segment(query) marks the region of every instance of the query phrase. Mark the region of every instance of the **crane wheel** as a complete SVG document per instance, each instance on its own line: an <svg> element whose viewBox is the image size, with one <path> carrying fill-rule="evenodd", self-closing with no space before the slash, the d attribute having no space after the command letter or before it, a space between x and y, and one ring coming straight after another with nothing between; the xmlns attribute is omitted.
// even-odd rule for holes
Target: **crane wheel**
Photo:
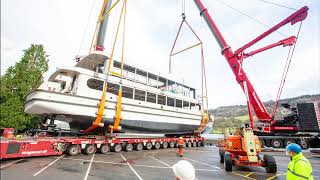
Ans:
<svg viewBox="0 0 320 180"><path fill-rule="evenodd" d="M145 147L146 150L151 150L152 148L152 143L148 142Z"/></svg>
<svg viewBox="0 0 320 180"><path fill-rule="evenodd" d="M91 144L90 144L86 145L86 146L84 150L85 154L90 155L94 154L95 153L97 149L95 145Z"/></svg>
<svg viewBox="0 0 320 180"><path fill-rule="evenodd" d="M79 146L77 145L71 145L67 148L67 152L70 156L74 156L78 154L79 152Z"/></svg>
<svg viewBox="0 0 320 180"><path fill-rule="evenodd" d="M276 162L273 156L269 155L264 155L263 159L265 163L265 168L267 173L276 173L277 171L277 167Z"/></svg>
<svg viewBox="0 0 320 180"><path fill-rule="evenodd" d="M261 148L264 148L265 146L265 141L262 139L260 139Z"/></svg>
<svg viewBox="0 0 320 180"><path fill-rule="evenodd" d="M232 170L232 159L230 154L225 154L224 157L224 163L225 169L227 172L231 172Z"/></svg>
<svg viewBox="0 0 320 180"><path fill-rule="evenodd" d="M284 145L287 146L292 143L297 143L292 139L288 139L284 141Z"/></svg>
<svg viewBox="0 0 320 180"><path fill-rule="evenodd" d="M162 147L164 149L168 148L168 143L167 142L163 142Z"/></svg>
<svg viewBox="0 0 320 180"><path fill-rule="evenodd" d="M224 163L224 159L225 151L223 149L219 149L220 163Z"/></svg>
<svg viewBox="0 0 320 180"><path fill-rule="evenodd" d="M282 148L283 147L283 143L281 139L273 139L271 142L272 147L275 148Z"/></svg>
<svg viewBox="0 0 320 180"><path fill-rule="evenodd" d="M119 152L123 149L122 148L121 144L115 144L112 149L113 149L113 151L118 153Z"/></svg>
<svg viewBox="0 0 320 180"><path fill-rule="evenodd" d="M143 144L139 143L135 145L135 149L136 151L140 151L143 150Z"/></svg>
<svg viewBox="0 0 320 180"><path fill-rule="evenodd" d="M108 144L104 144L100 146L102 147L99 148L99 152L102 154L105 154L110 151L110 148Z"/></svg>
<svg viewBox="0 0 320 180"><path fill-rule="evenodd" d="M170 148L174 148L175 146L175 142L170 142L169 145Z"/></svg>
<svg viewBox="0 0 320 180"><path fill-rule="evenodd" d="M205 147L205 142L203 141L201 141L201 146L204 147Z"/></svg>
<svg viewBox="0 0 320 180"><path fill-rule="evenodd" d="M127 145L126 143L125 150L125 151L129 152L133 150L133 145L129 143Z"/></svg>
<svg viewBox="0 0 320 180"><path fill-rule="evenodd" d="M200 147L201 146L201 142L199 140L197 143L197 147Z"/></svg>

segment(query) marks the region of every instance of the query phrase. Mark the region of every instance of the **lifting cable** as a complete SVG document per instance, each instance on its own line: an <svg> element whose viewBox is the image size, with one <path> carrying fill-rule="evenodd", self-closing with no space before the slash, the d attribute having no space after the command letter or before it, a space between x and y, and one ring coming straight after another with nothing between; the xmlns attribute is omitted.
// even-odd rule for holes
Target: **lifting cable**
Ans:
<svg viewBox="0 0 320 180"><path fill-rule="evenodd" d="M259 24L264 26L270 29L272 27L268 25L253 17L247 14L240 10L235 8L228 4L220 0L215 0L218 2L237 12L244 16L245 16L250 19L258 23ZM288 36L284 34L277 30L278 31L274 31L281 35L285 37L286 37Z"/></svg>
<svg viewBox="0 0 320 180"><path fill-rule="evenodd" d="M268 4L270 4L281 7L292 10L297 11L297 9L293 8L287 6L272 2L264 0L257 0Z"/></svg>
<svg viewBox="0 0 320 180"><path fill-rule="evenodd" d="M95 5L95 0L93 2L90 10L89 13L86 26L85 27L82 37L78 51L78 55L79 55L82 48L86 33L88 28L92 13L94 5Z"/></svg>
<svg viewBox="0 0 320 180"><path fill-rule="evenodd" d="M286 62L282 76L278 90L277 96L276 99L274 106L273 112L271 117L272 117L273 120L277 111L279 102L286 79L290 66L293 56L298 39L298 37L299 37L302 24L302 22L301 20L299 27L296 37L296 42L293 46L290 46L289 51L288 53Z"/></svg>
<svg viewBox="0 0 320 180"><path fill-rule="evenodd" d="M208 109L207 84L205 66L204 58L203 45L202 41L193 29L186 20L185 9L185 0L183 0L182 3L182 20L179 26L178 32L177 33L172 47L169 56L169 73L173 72L172 71L171 60L172 56L179 54L188 50L196 47L200 45L201 55L201 79L202 99L202 106L203 104L202 113L202 118L200 126L196 131L201 132L204 127L208 122L209 118ZM177 40L180 34L184 22L198 40L199 42L186 48L174 52Z"/></svg>

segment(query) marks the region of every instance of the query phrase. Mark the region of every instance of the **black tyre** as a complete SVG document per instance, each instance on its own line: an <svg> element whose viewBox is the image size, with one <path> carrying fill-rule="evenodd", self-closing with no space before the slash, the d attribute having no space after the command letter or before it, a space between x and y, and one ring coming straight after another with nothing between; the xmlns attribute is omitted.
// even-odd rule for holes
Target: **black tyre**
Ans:
<svg viewBox="0 0 320 180"><path fill-rule="evenodd" d="M79 146L77 145L71 145L67 148L67 152L70 156L74 156L78 154L79 154Z"/></svg>
<svg viewBox="0 0 320 180"><path fill-rule="evenodd" d="M133 145L129 143L127 145L126 143L125 150L125 151L129 152L133 150Z"/></svg>
<svg viewBox="0 0 320 180"><path fill-rule="evenodd" d="M164 149L168 148L168 143L167 142L163 142L162 147Z"/></svg>
<svg viewBox="0 0 320 180"><path fill-rule="evenodd" d="M275 160L273 156L269 155L264 155L263 159L265 163L265 168L267 173L276 173L277 171L277 165Z"/></svg>
<svg viewBox="0 0 320 180"><path fill-rule="evenodd" d="M232 170L232 159L230 155L231 154L225 154L224 157L224 163L225 169L227 172L231 172Z"/></svg>
<svg viewBox="0 0 320 180"><path fill-rule="evenodd" d="M187 144L187 145L189 148L192 147L192 143L189 141Z"/></svg>
<svg viewBox="0 0 320 180"><path fill-rule="evenodd" d="M283 143L281 139L273 139L271 142L271 146L274 148L282 148L283 147Z"/></svg>
<svg viewBox="0 0 320 180"><path fill-rule="evenodd" d="M220 163L224 163L224 159L225 151L223 149L219 149L219 151Z"/></svg>
<svg viewBox="0 0 320 180"><path fill-rule="evenodd" d="M99 148L99 152L103 154L105 154L110 151L110 146L108 144L104 144L100 146L102 147Z"/></svg>
<svg viewBox="0 0 320 180"><path fill-rule="evenodd" d="M142 151L143 149L143 144L139 143L135 145L135 150L138 151Z"/></svg>
<svg viewBox="0 0 320 180"><path fill-rule="evenodd" d="M197 143L197 147L200 147L201 146L201 142L199 140Z"/></svg>
<svg viewBox="0 0 320 180"><path fill-rule="evenodd" d="M193 147L196 147L197 146L197 142L195 140L192 144Z"/></svg>
<svg viewBox="0 0 320 180"><path fill-rule="evenodd" d="M262 139L260 139L261 148L264 148L265 146L265 141Z"/></svg>
<svg viewBox="0 0 320 180"><path fill-rule="evenodd" d="M155 149L160 149L161 145L159 142L156 142L154 146Z"/></svg>
<svg viewBox="0 0 320 180"><path fill-rule="evenodd" d="M118 153L118 152L122 151L122 147L121 144L115 144L112 149L113 149L113 151Z"/></svg>
<svg viewBox="0 0 320 180"><path fill-rule="evenodd" d="M148 142L145 147L146 150L151 150L152 148L152 143Z"/></svg>
<svg viewBox="0 0 320 180"><path fill-rule="evenodd" d="M286 139L284 142L285 147L292 143L297 143L292 139Z"/></svg>
<svg viewBox="0 0 320 180"><path fill-rule="evenodd" d="M170 148L174 148L175 146L175 142L170 142L169 145Z"/></svg>
<svg viewBox="0 0 320 180"><path fill-rule="evenodd" d="M95 153L97 149L95 145L91 144L90 144L86 145L86 146L84 150L85 154L90 155L94 154Z"/></svg>
<svg viewBox="0 0 320 180"><path fill-rule="evenodd" d="M201 147L205 147L205 142L203 141L199 142L201 143Z"/></svg>

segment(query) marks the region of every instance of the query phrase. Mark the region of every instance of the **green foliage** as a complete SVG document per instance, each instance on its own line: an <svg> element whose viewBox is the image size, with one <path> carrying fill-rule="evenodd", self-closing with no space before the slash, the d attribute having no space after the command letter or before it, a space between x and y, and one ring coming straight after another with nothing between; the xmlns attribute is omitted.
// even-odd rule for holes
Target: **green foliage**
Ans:
<svg viewBox="0 0 320 180"><path fill-rule="evenodd" d="M33 89L37 87L42 83L43 75L48 69L48 56L44 50L43 45L32 44L28 49L24 50L24 54L20 61L13 66L9 67L4 75L0 77L1 87L1 92L0 96L1 110L0 117L1 119L0 124L0 128L7 127L11 127L16 129L20 131L24 130L39 123L40 121L38 117L31 116L24 113L24 105L25 99L28 93Z"/></svg>

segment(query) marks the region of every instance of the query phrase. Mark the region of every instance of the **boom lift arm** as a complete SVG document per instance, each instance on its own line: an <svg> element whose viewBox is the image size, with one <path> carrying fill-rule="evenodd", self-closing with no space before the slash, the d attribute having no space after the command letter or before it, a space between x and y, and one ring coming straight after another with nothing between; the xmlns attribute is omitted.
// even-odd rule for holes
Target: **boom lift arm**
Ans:
<svg viewBox="0 0 320 180"><path fill-rule="evenodd" d="M278 42L270 45L248 53L244 53L244 49L245 50L264 38L272 33L281 27L289 23L292 25L300 21L303 21L307 16L308 7L303 7L273 27L262 34L234 52L232 51L230 46L226 42L221 33L206 9L200 0L193 0L200 11L200 15L204 18L207 24L219 45L221 49L222 54L226 59L235 76L237 81L240 85L242 89L247 96L248 102L248 108L250 108L249 105L251 105L259 121L271 123L273 121L273 117L270 116L253 87L241 65L244 58L251 56L258 53L280 45L289 46L294 44L296 38L293 36ZM251 118L250 121L254 121ZM249 123L253 125L253 122Z"/></svg>

